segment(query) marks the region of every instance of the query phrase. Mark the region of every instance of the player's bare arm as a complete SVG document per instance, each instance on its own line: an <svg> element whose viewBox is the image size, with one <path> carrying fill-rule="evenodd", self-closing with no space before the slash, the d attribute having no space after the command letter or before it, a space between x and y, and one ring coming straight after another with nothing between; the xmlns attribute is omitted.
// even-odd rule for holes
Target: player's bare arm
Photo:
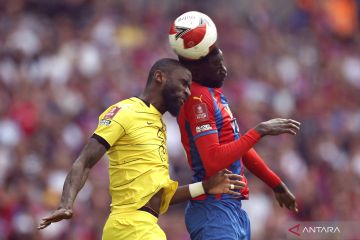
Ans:
<svg viewBox="0 0 360 240"><path fill-rule="evenodd" d="M65 180L61 200L58 209L56 210L50 215L42 219L41 223L39 224L38 229L43 229L52 223L71 218L73 213L72 209L74 201L78 193L84 185L87 179L90 170L101 158L106 152L106 148L96 140L91 137L88 142L83 149L79 156L73 164L72 167Z"/></svg>
<svg viewBox="0 0 360 240"><path fill-rule="evenodd" d="M281 207L285 206L287 208L292 211L297 212L298 212L298 207L297 205L295 196L292 194L285 184L286 183L281 182L280 184L273 189L275 194L275 196L280 206Z"/></svg>
<svg viewBox="0 0 360 240"><path fill-rule="evenodd" d="M242 196L239 192L233 190L239 190L244 188L246 184L242 181L242 176L231 173L229 170L225 169L220 171L216 174L210 177L209 179L202 182L203 190L204 188L204 193L213 194L223 194L221 193L231 194L237 196ZM174 204L182 202L191 199L192 197L190 190L189 185L179 186L175 193L170 203L170 204Z"/></svg>

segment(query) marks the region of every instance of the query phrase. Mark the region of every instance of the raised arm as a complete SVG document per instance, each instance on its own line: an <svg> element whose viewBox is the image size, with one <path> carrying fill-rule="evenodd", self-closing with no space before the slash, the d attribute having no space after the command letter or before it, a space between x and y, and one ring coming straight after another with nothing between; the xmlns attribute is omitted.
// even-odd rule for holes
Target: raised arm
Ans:
<svg viewBox="0 0 360 240"><path fill-rule="evenodd" d="M207 173L210 176L220 170L226 168L238 159L244 156L260 139L262 137L266 135L277 135L285 133L294 134L299 130L300 123L291 119L283 119L277 118L259 124L254 128L250 130L239 138L239 139L229 143L223 144L219 143L217 132L212 133L207 135L201 136L196 139L196 146L200 153L200 155Z"/></svg>
<svg viewBox="0 0 360 240"><path fill-rule="evenodd" d="M52 223L60 221L64 219L68 219L72 217L72 212L73 204L78 193L82 188L87 180L90 169L98 162L105 153L106 149L103 145L93 138L90 138L88 142L84 147L82 151L79 156L73 164L71 169L66 178L64 183L63 190L60 203L58 209L56 210L50 215L42 219L41 223L39 224L38 229L42 229L46 227Z"/></svg>
<svg viewBox="0 0 360 240"><path fill-rule="evenodd" d="M267 135L277 135L285 133L296 134L300 127L300 123L291 119L284 119L278 118L260 123L236 140L231 142L223 143L219 143L219 132L224 126L221 110L214 98L210 93L203 93L198 97L189 98L185 104L178 121L181 129L187 129L182 131L182 138L190 139L190 146L194 142L207 176L211 176L222 169L229 167L235 161L242 157L263 137ZM238 131L236 123L231 123L234 131Z"/></svg>

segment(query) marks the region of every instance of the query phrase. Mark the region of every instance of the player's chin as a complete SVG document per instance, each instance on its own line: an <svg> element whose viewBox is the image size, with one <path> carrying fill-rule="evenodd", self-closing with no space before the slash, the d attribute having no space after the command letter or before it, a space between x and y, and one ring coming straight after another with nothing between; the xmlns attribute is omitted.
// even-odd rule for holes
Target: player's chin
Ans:
<svg viewBox="0 0 360 240"><path fill-rule="evenodd" d="M217 87L219 88L222 87L225 79L224 79L219 82Z"/></svg>
<svg viewBox="0 0 360 240"><path fill-rule="evenodd" d="M218 88L222 87L223 83L225 79L225 78L221 79L220 79L213 84L213 86L214 88Z"/></svg>
<svg viewBox="0 0 360 240"><path fill-rule="evenodd" d="M177 117L179 113L180 109L169 109L168 111L173 117Z"/></svg>
<svg viewBox="0 0 360 240"><path fill-rule="evenodd" d="M221 85L222 86L227 76L227 74L223 75L225 74L220 74L219 79L219 85Z"/></svg>
<svg viewBox="0 0 360 240"><path fill-rule="evenodd" d="M182 102L177 102L176 104L172 104L168 106L168 111L172 116L177 117L180 111L181 105L182 107Z"/></svg>

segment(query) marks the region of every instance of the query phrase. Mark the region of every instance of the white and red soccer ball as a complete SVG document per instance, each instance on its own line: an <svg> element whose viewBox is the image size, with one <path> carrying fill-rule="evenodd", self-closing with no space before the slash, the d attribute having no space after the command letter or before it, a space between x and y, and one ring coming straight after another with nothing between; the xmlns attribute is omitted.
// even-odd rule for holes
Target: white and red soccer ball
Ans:
<svg viewBox="0 0 360 240"><path fill-rule="evenodd" d="M169 37L169 41L172 48L176 54L184 58L192 60L196 60L206 56L211 50L211 48L215 43L217 39L217 30L215 25L213 21L206 15L200 12L194 11L184 13L174 20L170 28Z"/></svg>

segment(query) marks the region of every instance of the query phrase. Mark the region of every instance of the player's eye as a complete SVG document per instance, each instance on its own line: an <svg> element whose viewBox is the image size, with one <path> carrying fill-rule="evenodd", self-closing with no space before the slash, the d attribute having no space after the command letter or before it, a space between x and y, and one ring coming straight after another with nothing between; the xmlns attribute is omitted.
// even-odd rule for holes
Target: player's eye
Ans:
<svg viewBox="0 0 360 240"><path fill-rule="evenodd" d="M183 86L187 87L191 86L190 85L189 81L188 81L184 79L181 80Z"/></svg>

